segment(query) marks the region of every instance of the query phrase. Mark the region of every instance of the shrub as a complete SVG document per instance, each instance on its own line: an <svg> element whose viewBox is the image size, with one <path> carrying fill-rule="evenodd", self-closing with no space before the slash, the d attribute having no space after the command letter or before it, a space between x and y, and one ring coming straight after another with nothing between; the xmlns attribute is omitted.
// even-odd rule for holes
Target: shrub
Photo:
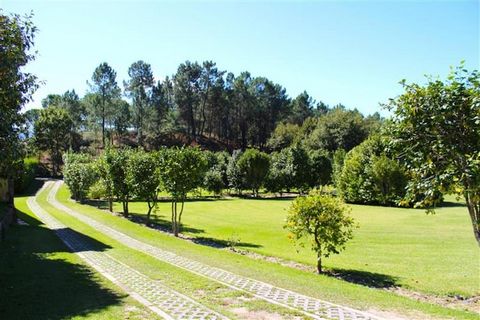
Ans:
<svg viewBox="0 0 480 320"><path fill-rule="evenodd" d="M268 155L255 149L248 149L243 153L238 161L238 167L241 173L245 179L246 187L252 189L253 194L258 197L259 192L259 188L261 187L268 172L270 164L270 160Z"/></svg>
<svg viewBox="0 0 480 320"><path fill-rule="evenodd" d="M353 219L348 214L348 209L344 206L340 200L329 195L323 195L315 191L311 191L308 196L295 198L288 212L285 227L290 233L290 237L304 246L304 238L313 239L311 249L317 253L317 272L322 273L322 257L327 257L331 254L337 254L344 248L347 241L352 238L352 230L355 224Z"/></svg>
<svg viewBox="0 0 480 320"><path fill-rule="evenodd" d="M97 179L97 174L96 167L91 156L87 154L66 153L64 156L64 180L71 192L74 199L80 202L84 200L90 188Z"/></svg>
<svg viewBox="0 0 480 320"><path fill-rule="evenodd" d="M385 153L386 143L378 136L373 136L346 154L343 167L336 182L339 193L345 201L355 203L390 205L398 205L404 196L408 177L404 168L395 160L391 158Z"/></svg>

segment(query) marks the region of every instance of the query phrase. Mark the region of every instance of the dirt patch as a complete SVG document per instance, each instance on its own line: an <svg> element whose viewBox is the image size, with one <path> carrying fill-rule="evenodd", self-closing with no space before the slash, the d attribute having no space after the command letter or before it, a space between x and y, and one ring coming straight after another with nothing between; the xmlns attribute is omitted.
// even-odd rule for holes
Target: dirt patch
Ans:
<svg viewBox="0 0 480 320"><path fill-rule="evenodd" d="M414 299L418 301L426 302L440 305L444 307L467 310L473 312L480 314L480 296L468 297L470 298L459 296L460 295L442 297L438 296L430 295L409 290L399 287L385 289L396 294Z"/></svg>
<svg viewBox="0 0 480 320"><path fill-rule="evenodd" d="M279 314L265 311L253 311L243 307L237 307L239 308L234 308L230 310L235 314L241 319L245 319L266 320L279 320L286 319Z"/></svg>

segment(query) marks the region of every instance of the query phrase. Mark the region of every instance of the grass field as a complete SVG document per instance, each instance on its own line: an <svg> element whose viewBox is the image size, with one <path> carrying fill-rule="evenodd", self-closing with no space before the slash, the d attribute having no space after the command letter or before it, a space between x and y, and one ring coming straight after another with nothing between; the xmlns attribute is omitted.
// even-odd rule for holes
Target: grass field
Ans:
<svg viewBox="0 0 480 320"><path fill-rule="evenodd" d="M359 224L359 228L355 230L354 238L348 245L344 252L326 259L324 263L327 268L354 278L363 279L372 286L386 286L395 285L432 294L472 296L480 294L480 253L471 231L471 226L466 209L461 203L448 202L446 206L438 209L436 215L426 215L424 210L372 206L352 205L352 214ZM237 239L239 248L294 261L314 266L315 260L314 254L309 249L296 247L287 237L287 233L283 228L286 211L290 204L290 200L225 199L214 201L194 201L186 203L183 218L185 234L199 238L214 240L220 243L228 242L232 239ZM160 224L169 225L170 205L164 202L159 204L155 219ZM136 202L130 204L130 212L139 215L146 212L146 203ZM116 204L115 210L120 211L122 206Z"/></svg>
<svg viewBox="0 0 480 320"><path fill-rule="evenodd" d="M66 205L144 242L179 253L184 256L246 276L268 282L281 287L322 299L359 308L364 310L390 312L403 315L409 318L424 319L428 317L440 318L471 319L477 319L478 315L467 311L451 309L428 303L421 302L383 290L379 290L322 275L317 275L312 272L306 272L265 261L254 260L248 257L233 253L227 250L221 250L181 240L122 218L114 216L93 207L72 202L69 198L69 193L67 187L62 187L57 195L57 199ZM88 235L95 238L96 234L88 233ZM274 203L284 203L279 200Z"/></svg>
<svg viewBox="0 0 480 320"><path fill-rule="evenodd" d="M70 252L51 230L44 227L30 211L26 204L27 196L16 197L15 201L21 219L27 222L28 226L19 225L10 227L5 242L0 242L0 319L134 319L156 319L155 315L132 299L127 296L120 290L84 264L78 256Z"/></svg>

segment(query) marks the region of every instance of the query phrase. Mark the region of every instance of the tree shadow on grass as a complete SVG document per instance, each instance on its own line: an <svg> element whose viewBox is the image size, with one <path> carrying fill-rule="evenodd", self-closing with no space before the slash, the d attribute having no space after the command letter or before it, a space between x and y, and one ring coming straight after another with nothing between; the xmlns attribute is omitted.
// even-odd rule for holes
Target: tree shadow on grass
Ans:
<svg viewBox="0 0 480 320"><path fill-rule="evenodd" d="M261 245L245 242L241 242L239 239L238 241L234 239L230 240L226 240L218 239L210 237L195 237L190 240L193 242L199 244L216 248L240 247L257 248L261 248L262 246Z"/></svg>
<svg viewBox="0 0 480 320"><path fill-rule="evenodd" d="M53 231L32 223L28 226L13 226L8 238L5 242L0 244L0 319L63 319L95 313L110 306L116 305L121 303L126 295L119 295L113 291L100 285L97 277L92 270L81 264L73 263L54 254L70 251L58 238ZM83 240L88 240L90 244L98 250L104 250L107 246L88 238L70 229L66 228L60 230ZM31 218L29 222L36 221L40 224L38 220ZM24 219L25 214L21 214Z"/></svg>
<svg viewBox="0 0 480 320"><path fill-rule="evenodd" d="M238 241L234 239L230 240L225 240L208 237L197 236L187 237L183 235L183 238L186 238L192 242L198 244L211 247L218 248L225 248L235 246L247 247L254 248L258 248L262 247L261 245L250 243ZM150 223L148 227L168 233L172 233L172 226L171 221L167 220L155 215L152 215ZM182 234L187 233L197 235L205 233L205 230L191 227L183 223L181 229ZM132 213L129 217L130 220L137 223L146 224L146 214Z"/></svg>
<svg viewBox="0 0 480 320"><path fill-rule="evenodd" d="M397 287L398 278L388 275L358 270L346 269L333 268L325 272L327 275L352 283L358 284L369 287L374 288L380 288L384 289L388 288Z"/></svg>

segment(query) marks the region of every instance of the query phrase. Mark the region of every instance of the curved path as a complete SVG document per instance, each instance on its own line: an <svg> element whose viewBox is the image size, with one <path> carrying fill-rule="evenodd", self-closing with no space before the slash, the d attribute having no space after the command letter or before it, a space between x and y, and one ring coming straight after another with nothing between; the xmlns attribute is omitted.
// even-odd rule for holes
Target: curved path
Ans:
<svg viewBox="0 0 480 320"><path fill-rule="evenodd" d="M98 221L82 214L60 203L56 198L56 194L63 181L56 181L48 196L48 202L58 209L63 211L95 229L129 247L149 255L159 260L212 280L216 281L233 289L249 293L268 302L298 311L314 319L364 320L371 319L379 320L380 318L364 312L311 297L307 296L271 285L267 283L246 277L184 257L148 244L133 238Z"/></svg>
<svg viewBox="0 0 480 320"><path fill-rule="evenodd" d="M32 211L47 227L55 231L57 235L69 248L83 259L88 264L114 283L119 286L133 298L146 306L158 315L166 319L227 319L227 318L211 310L188 297L171 289L163 284L159 281L151 279L128 266L120 262L104 252L97 251L75 232L64 225L40 207L34 197L28 198L28 205ZM52 182L47 181L37 194L46 189Z"/></svg>

